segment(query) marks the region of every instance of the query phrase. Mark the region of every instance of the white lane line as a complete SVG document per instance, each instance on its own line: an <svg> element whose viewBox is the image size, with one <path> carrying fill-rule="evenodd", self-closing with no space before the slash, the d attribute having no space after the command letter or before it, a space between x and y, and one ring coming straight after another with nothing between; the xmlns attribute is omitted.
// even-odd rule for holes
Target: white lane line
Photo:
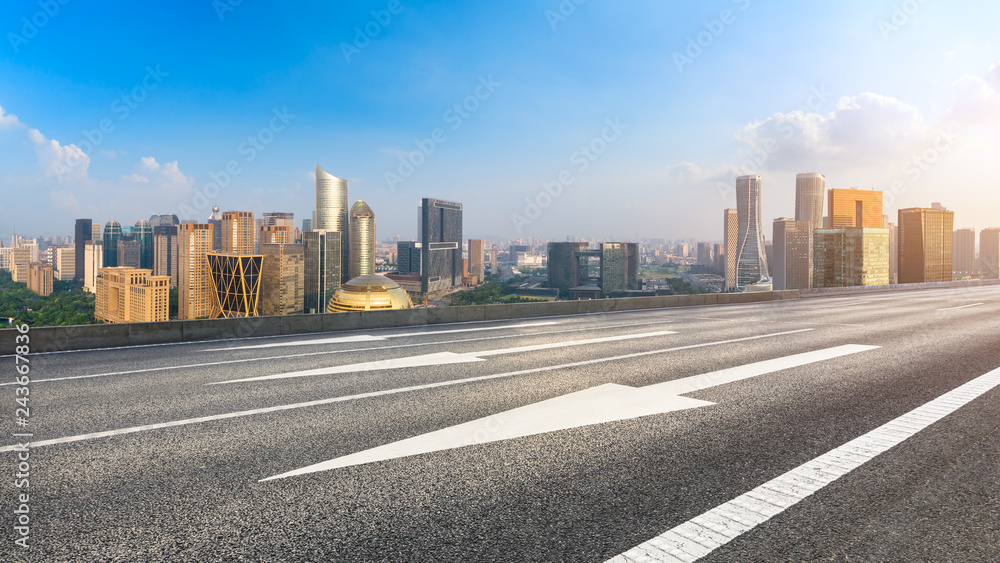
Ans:
<svg viewBox="0 0 1000 563"><path fill-rule="evenodd" d="M610 383L601 385L438 430L336 458L263 479L267 481L318 472L458 448L474 444L481 444L666 413L709 406L715 403L681 396L689 393L754 377L875 349L877 346L845 345L768 360L638 388Z"/></svg>
<svg viewBox="0 0 1000 563"><path fill-rule="evenodd" d="M981 303L970 304L961 306L946 308L937 309L937 311L945 311L962 309L979 306L986 304L981 302Z"/></svg>
<svg viewBox="0 0 1000 563"><path fill-rule="evenodd" d="M33 379L32 383L52 382L154 372L179 369L194 368L251 362L268 361L322 355L328 355L358 352L378 351L401 348L442 345L513 338L523 338L548 335L611 329L616 328L633 328L643 326L670 324L675 324L676 320L641 323L632 323L552 331L464 339L441 342L425 342L376 347L346 349L272 356L190 364L95 374L42 379ZM0 386L16 385L16 382L3 382Z"/></svg>
<svg viewBox="0 0 1000 563"><path fill-rule="evenodd" d="M748 492L625 552L608 561L691 562L703 557L722 545L759 525L788 508L957 410L967 403L1000 385L1000 368L981 376L891 421ZM697 533L705 529L712 530L713 534Z"/></svg>
<svg viewBox="0 0 1000 563"><path fill-rule="evenodd" d="M206 350L202 352L213 352L270 348L292 346L316 345L376 341L383 341L394 338L405 338L417 336L435 336L445 334L501 330L521 328L530 328L563 324L560 322L552 321L487 327L416 332L384 335L354 335L276 343L211 349Z"/></svg>
<svg viewBox="0 0 1000 563"><path fill-rule="evenodd" d="M572 363L462 379L352 395L243 411L127 428L32 442L30 447L67 443L199 423L329 404L365 398L389 395L476 382L582 366L672 352L775 337L812 331L812 328L803 329L690 345ZM21 446L16 445L0 447L0 452L13 451Z"/></svg>
<svg viewBox="0 0 1000 563"><path fill-rule="evenodd" d="M658 331L646 333L632 334L533 345L511 348L464 353L441 352L417 356L390 359L276 374L208 383L207 385L215 385L329 375L415 367L423 367L484 361L483 358L498 355L536 351L655 337L676 334L676 331Z"/></svg>

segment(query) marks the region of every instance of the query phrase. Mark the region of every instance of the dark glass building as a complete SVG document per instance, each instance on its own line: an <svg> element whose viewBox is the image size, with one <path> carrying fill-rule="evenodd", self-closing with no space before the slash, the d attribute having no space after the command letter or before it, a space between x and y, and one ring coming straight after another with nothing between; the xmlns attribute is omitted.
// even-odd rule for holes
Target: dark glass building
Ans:
<svg viewBox="0 0 1000 563"><path fill-rule="evenodd" d="M445 201L432 198L423 198L421 206L420 220L421 264L422 269L421 280L421 292L426 294L462 285L463 268L462 259L463 221L462 217L463 207L461 203Z"/></svg>
<svg viewBox="0 0 1000 563"><path fill-rule="evenodd" d="M86 242L92 240L92 219L77 219L75 226L75 236L74 240L75 246L75 263L74 280L77 282L82 282L85 274L85 256L84 251Z"/></svg>
<svg viewBox="0 0 1000 563"><path fill-rule="evenodd" d="M342 272L342 244L341 233L333 231L316 230L303 233L303 240L305 255L305 273L304 309L306 313L320 313L324 312L335 291L341 286Z"/></svg>
<svg viewBox="0 0 1000 563"><path fill-rule="evenodd" d="M110 221L105 224L103 235L103 267L115 267L119 266L118 259L118 244L122 237L122 229L120 225L117 221Z"/></svg>
<svg viewBox="0 0 1000 563"><path fill-rule="evenodd" d="M576 252L588 250L589 245L585 242L549 242L547 247L548 257L547 261L548 275L548 287L559 289L559 297L568 297L570 289L578 285Z"/></svg>
<svg viewBox="0 0 1000 563"><path fill-rule="evenodd" d="M397 272L401 275L420 275L421 270L420 266L421 252L421 243L413 241L397 241Z"/></svg>
<svg viewBox="0 0 1000 563"><path fill-rule="evenodd" d="M138 220L133 229L133 233L134 239L138 242L140 255L139 268L152 270L154 262L154 254L153 235L152 228L149 222L145 220Z"/></svg>

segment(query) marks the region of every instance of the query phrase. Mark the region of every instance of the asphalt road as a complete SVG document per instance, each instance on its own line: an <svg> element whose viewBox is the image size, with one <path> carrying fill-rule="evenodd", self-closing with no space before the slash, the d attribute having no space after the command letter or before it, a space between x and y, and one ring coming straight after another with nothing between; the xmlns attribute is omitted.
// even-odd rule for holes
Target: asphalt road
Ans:
<svg viewBox="0 0 1000 563"><path fill-rule="evenodd" d="M1000 288L985 287L466 324L32 355L29 425L15 427L14 357L0 358L0 404L6 405L2 498L1 561L616 561L643 560L636 546L692 521L1000 367ZM702 531L704 561L997 561L1000 551L1000 390L989 385L962 405L946 398L937 421L867 457L798 498L771 497L768 517L744 530ZM29 487L15 488L19 454L12 432L31 432ZM15 544L19 494L30 493L28 551ZM664 550L662 560L684 560L686 552Z"/></svg>

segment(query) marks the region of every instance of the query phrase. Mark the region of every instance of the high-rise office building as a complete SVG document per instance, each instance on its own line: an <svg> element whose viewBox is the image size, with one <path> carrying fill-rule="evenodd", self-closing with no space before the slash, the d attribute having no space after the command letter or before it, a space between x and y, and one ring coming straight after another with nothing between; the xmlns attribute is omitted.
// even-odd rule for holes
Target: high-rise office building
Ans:
<svg viewBox="0 0 1000 563"><path fill-rule="evenodd" d="M724 236L723 238L725 262L723 271L725 279L725 284L726 290L731 291L736 290L736 281L739 225L737 209L725 209L724 222Z"/></svg>
<svg viewBox="0 0 1000 563"><path fill-rule="evenodd" d="M949 281L953 279L952 252L954 212L930 208L908 208L898 210L899 230L899 284Z"/></svg>
<svg viewBox="0 0 1000 563"><path fill-rule="evenodd" d="M170 225L158 225L153 227L154 261L152 271L154 276L166 276L170 278L169 287L178 287L178 265L179 261L178 228L175 224Z"/></svg>
<svg viewBox="0 0 1000 563"><path fill-rule="evenodd" d="M711 267L712 263L711 244L708 242L697 242L697 264L706 267Z"/></svg>
<svg viewBox="0 0 1000 563"><path fill-rule="evenodd" d="M266 316L279 315L301 314L304 309L305 265L305 249L303 244L261 242L261 253L263 257L261 288L261 314Z"/></svg>
<svg viewBox="0 0 1000 563"><path fill-rule="evenodd" d="M547 246L547 253L548 287L558 289L560 297L565 298L569 296L570 289L578 285L578 269L576 257L577 252L589 249L588 243L582 242L549 242Z"/></svg>
<svg viewBox="0 0 1000 563"><path fill-rule="evenodd" d="M324 312L336 289L341 286L342 274L342 245L341 232L318 229L303 233L303 240L305 255L305 265L304 308L306 313L320 313Z"/></svg>
<svg viewBox="0 0 1000 563"><path fill-rule="evenodd" d="M956 279L970 275L976 271L975 257L976 255L976 234L975 229L969 228L967 229L956 229L953 233L953 271Z"/></svg>
<svg viewBox="0 0 1000 563"><path fill-rule="evenodd" d="M349 239L351 247L350 252L349 275L350 279L375 273L375 251L376 235L375 214L364 200L357 200L350 210L350 230Z"/></svg>
<svg viewBox="0 0 1000 563"><path fill-rule="evenodd" d="M830 228L853 227L876 228L884 228L883 221L883 192L875 190L845 189L829 189L828 194L828 210L830 217Z"/></svg>
<svg viewBox="0 0 1000 563"><path fill-rule="evenodd" d="M11 248L10 259L10 271L14 282L28 284L29 265L33 262L31 248L24 246Z"/></svg>
<svg viewBox="0 0 1000 563"><path fill-rule="evenodd" d="M118 261L118 266L139 269L141 262L141 254L142 250L140 242L136 240L134 234L124 234L118 243L117 257Z"/></svg>
<svg viewBox="0 0 1000 563"><path fill-rule="evenodd" d="M217 206L213 206L212 213L207 221L208 224L212 225L213 232L212 251L222 251L222 239L224 231L222 225L222 216L219 212L219 207Z"/></svg>
<svg viewBox="0 0 1000 563"><path fill-rule="evenodd" d="M289 244L294 242L290 228L286 225L265 225L260 228L260 233L259 240L261 245L266 244Z"/></svg>
<svg viewBox="0 0 1000 563"><path fill-rule="evenodd" d="M740 176L736 181L738 228L738 243L736 263L736 287L742 290L769 277L761 219L761 207L762 181L760 176Z"/></svg>
<svg viewBox="0 0 1000 563"><path fill-rule="evenodd" d="M78 283L82 283L84 278L84 267L85 261L84 256L85 246L86 242L92 240L93 227L93 223L92 219L76 219L74 238L75 250L75 269L74 278Z"/></svg>
<svg viewBox="0 0 1000 563"><path fill-rule="evenodd" d="M139 260L139 268L151 270L153 268L154 256L154 249L152 228L149 222L145 220L138 220L133 228L133 234L134 238L139 244L140 259Z"/></svg>
<svg viewBox="0 0 1000 563"><path fill-rule="evenodd" d="M329 174L316 164L315 168L316 186L316 213L312 228L316 230L322 230L339 233L342 257L340 263L343 267L341 272L342 278L340 282L347 281L350 261L349 257L350 249L349 226L348 181ZM325 310L325 305L318 312Z"/></svg>
<svg viewBox="0 0 1000 563"><path fill-rule="evenodd" d="M252 255L254 246L256 224L255 223L253 213L248 211L227 211L222 214L222 228L223 234L221 242L221 252L245 255Z"/></svg>
<svg viewBox="0 0 1000 563"><path fill-rule="evenodd" d="M832 287L884 285L889 284L889 229L873 228L846 227L837 229L819 229L814 231L813 288Z"/></svg>
<svg viewBox="0 0 1000 563"><path fill-rule="evenodd" d="M492 243L490 256L491 274L495 275L499 274L498 257L498 253L496 245Z"/></svg>
<svg viewBox="0 0 1000 563"><path fill-rule="evenodd" d="M468 239L469 271L470 275L476 277L479 284L485 280L485 241L482 239Z"/></svg>
<svg viewBox="0 0 1000 563"><path fill-rule="evenodd" d="M151 215L151 216L148 222L152 228L159 226L177 226L180 222L176 214L161 214L159 215Z"/></svg>
<svg viewBox="0 0 1000 563"><path fill-rule="evenodd" d="M774 219L773 228L773 252L772 277L774 290L808 289L812 287L813 267L813 232L811 220L793 220L789 218Z"/></svg>
<svg viewBox="0 0 1000 563"><path fill-rule="evenodd" d="M42 262L31 262L28 267L28 279L27 281L28 289L41 296L47 296L51 294L53 290L53 272L51 264Z"/></svg>
<svg viewBox="0 0 1000 563"><path fill-rule="evenodd" d="M447 201L431 198L423 198L421 206L421 241L422 245L421 266L422 270L421 281L421 292L425 294L460 286L462 282L462 221L463 207L461 203Z"/></svg>
<svg viewBox="0 0 1000 563"><path fill-rule="evenodd" d="M422 247L421 243L413 241L397 241L397 274L407 276L419 276L421 271L420 266Z"/></svg>
<svg viewBox="0 0 1000 563"><path fill-rule="evenodd" d="M302 222L302 231L303 233L308 232L313 230L313 223L312 219L304 219Z"/></svg>
<svg viewBox="0 0 1000 563"><path fill-rule="evenodd" d="M725 254L723 245L719 243L713 244L713 267L716 273L724 277L725 275Z"/></svg>
<svg viewBox="0 0 1000 563"><path fill-rule="evenodd" d="M55 278L61 281L70 281L75 280L76 268L75 260L76 254L76 250L75 246L59 246L53 248L53 259L52 263L54 271ZM82 283L82 275L80 280Z"/></svg>
<svg viewBox="0 0 1000 563"><path fill-rule="evenodd" d="M103 244L99 237L86 242L84 249L84 262L85 266L84 270L83 289L91 293L96 293L97 288L96 281L100 269L103 268Z"/></svg>
<svg viewBox="0 0 1000 563"><path fill-rule="evenodd" d="M260 301L263 255L243 254L229 252L221 253L210 252L206 255L212 287L211 295L212 301L211 318L231 318L256 317L260 315ZM226 220L224 215L224 225Z"/></svg>
<svg viewBox="0 0 1000 563"><path fill-rule="evenodd" d="M213 225L209 223L193 223L181 223L178 228L178 318L184 320L208 318L212 315L213 298L212 293L213 287L208 265L207 256L212 250L215 241Z"/></svg>
<svg viewBox="0 0 1000 563"><path fill-rule="evenodd" d="M120 224L116 221L108 221L105 225L103 236L103 249L104 253L103 260L104 267L116 267L118 264L118 244L122 237L123 232Z"/></svg>
<svg viewBox="0 0 1000 563"><path fill-rule="evenodd" d="M96 290L95 319L110 323L158 322L169 320L169 278L165 276L153 276L151 270L124 267L101 268L96 278Z"/></svg>
<svg viewBox="0 0 1000 563"><path fill-rule="evenodd" d="M825 184L825 176L818 173L804 173L796 175L795 212L795 221L810 221L810 230L818 229L823 227L823 208L826 189Z"/></svg>
<svg viewBox="0 0 1000 563"><path fill-rule="evenodd" d="M639 289L638 276L638 259L639 255L637 243L606 242L601 244L600 277L600 284L603 294L608 295L614 292Z"/></svg>
<svg viewBox="0 0 1000 563"><path fill-rule="evenodd" d="M288 228L288 239L287 243L295 243L301 241L301 233L295 223L294 214L290 212L269 212L262 215L263 222L267 226L284 226ZM268 242L261 239L261 244Z"/></svg>
<svg viewBox="0 0 1000 563"><path fill-rule="evenodd" d="M987 228L980 231L980 271L982 271L986 279L996 279L1000 278L1000 228Z"/></svg>

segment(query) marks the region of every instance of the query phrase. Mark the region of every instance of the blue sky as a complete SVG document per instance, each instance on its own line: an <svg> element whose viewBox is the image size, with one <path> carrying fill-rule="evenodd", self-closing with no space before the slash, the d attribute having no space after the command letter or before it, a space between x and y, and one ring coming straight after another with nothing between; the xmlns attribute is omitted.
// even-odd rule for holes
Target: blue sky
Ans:
<svg viewBox="0 0 1000 563"><path fill-rule="evenodd" d="M828 187L860 187L887 190L886 212L940 201L956 212L956 227L1000 227L1000 198L992 172L1000 138L1000 42L995 30L1000 8L991 2L851 1L814 3L716 0L704 2L561 0L480 3L383 1L334 2L187 1L152 2L4 1L0 15L0 238L14 230L29 236L70 235L75 217L130 224L157 212L206 219L211 205L256 212L292 211L300 221L314 209L313 165L350 181L350 200L365 199L376 213L379 238L415 236L417 203L422 196L463 201L467 237L563 239L568 235L619 238L721 239L722 209L736 206L730 187L736 173L764 176L764 221L794 214L794 173L816 171L827 174ZM238 171L217 195L210 183L229 167Z"/></svg>

